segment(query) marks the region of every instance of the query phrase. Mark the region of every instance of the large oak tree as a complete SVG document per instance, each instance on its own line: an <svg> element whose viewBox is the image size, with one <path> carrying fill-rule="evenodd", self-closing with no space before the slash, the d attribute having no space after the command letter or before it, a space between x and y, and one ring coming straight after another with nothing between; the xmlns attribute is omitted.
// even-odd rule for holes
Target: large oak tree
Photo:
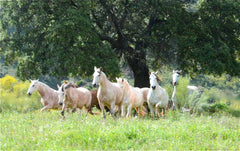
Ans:
<svg viewBox="0 0 240 151"><path fill-rule="evenodd" d="M21 0L15 1L16 0L1 2L1 38L1 50L4 54L7 62L18 59L18 75L24 79L32 75L47 74L57 76L61 75L66 76L70 74L73 76L87 76L91 75L93 66L101 64L111 76L116 76L119 72L119 68L116 59L124 59L133 71L135 81L133 85L141 87L148 86L148 74L149 68L147 62L149 58L153 58L154 69L160 68L162 64L174 64L176 68L180 68L192 74L205 73L221 74L225 72L231 75L239 75L240 25L240 0L202 0L197 2L173 0L155 0L151 1L139 0L93 0L89 1L85 0L81 1L75 0L41 0L37 1Z"/></svg>

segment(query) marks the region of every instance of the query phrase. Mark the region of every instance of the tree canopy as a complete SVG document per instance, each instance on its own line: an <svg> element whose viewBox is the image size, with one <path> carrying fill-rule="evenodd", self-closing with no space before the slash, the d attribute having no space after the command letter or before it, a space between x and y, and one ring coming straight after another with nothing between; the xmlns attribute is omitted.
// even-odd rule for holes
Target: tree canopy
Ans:
<svg viewBox="0 0 240 151"><path fill-rule="evenodd" d="M112 78L120 73L118 60L123 59L130 67L134 74L135 86L143 87L149 85L148 78L149 65L152 64L154 69L158 69L165 64L181 69L192 74L216 74L227 73L231 75L239 75L240 71L240 4L240 0L199 0L195 1L175 0L160 0L148 1L142 0L138 1L132 0L93 0L89 1L85 0L81 1L73 0L41 0L37 1L21 0L13 0L0 2L0 29L1 35L0 44L1 46L0 51L5 57L6 63L18 62L18 76L23 79L47 74L55 76L88 76L92 74L93 65L102 66Z"/></svg>

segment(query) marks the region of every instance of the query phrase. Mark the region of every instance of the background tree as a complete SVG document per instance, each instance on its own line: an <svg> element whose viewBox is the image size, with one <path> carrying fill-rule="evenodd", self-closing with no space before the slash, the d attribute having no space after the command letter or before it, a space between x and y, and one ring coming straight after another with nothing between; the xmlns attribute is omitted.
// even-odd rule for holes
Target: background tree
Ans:
<svg viewBox="0 0 240 151"><path fill-rule="evenodd" d="M240 42L239 35L239 20L240 0L214 0L210 1L206 0L193 1L165 0L146 1L142 0L137 1L131 0L93 0L89 1L65 0L48 0L30 1L24 0L14 1L1 3L1 34L3 35L1 39L1 50L5 55L6 62L18 61L18 76L25 78L32 75L49 74L55 76L68 76L69 72L73 76L87 76L92 74L92 67L95 65L100 65L114 76L119 73L119 67L116 59L124 59L128 64L132 70L134 75L134 85L140 87L149 86L148 73L148 61L151 60L154 68L159 69L163 64L174 65L174 68L180 68L192 74L205 73L221 74L225 72L231 75L239 75L240 64L239 59Z"/></svg>
<svg viewBox="0 0 240 151"><path fill-rule="evenodd" d="M44 75L48 74L56 77L73 76L88 76L92 74L94 65L103 66L110 77L114 77L120 73L119 66L115 55L107 44L102 43L94 31L91 21L88 14L90 10L87 1L80 1L76 4L70 1L66 0L57 1L57 0L48 1L44 0L36 1L20 0L22 1L11 0L13 1L1 1L1 47L1 52L4 53L6 63L18 62L17 74L21 79L32 78L36 78L40 75Z"/></svg>

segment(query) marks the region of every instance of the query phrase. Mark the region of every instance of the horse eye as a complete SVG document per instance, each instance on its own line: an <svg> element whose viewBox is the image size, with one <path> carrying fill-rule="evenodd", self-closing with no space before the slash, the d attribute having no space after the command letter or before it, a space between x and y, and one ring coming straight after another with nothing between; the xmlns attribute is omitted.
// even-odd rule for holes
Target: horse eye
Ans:
<svg viewBox="0 0 240 151"><path fill-rule="evenodd" d="M31 86L34 87L36 85Z"/></svg>

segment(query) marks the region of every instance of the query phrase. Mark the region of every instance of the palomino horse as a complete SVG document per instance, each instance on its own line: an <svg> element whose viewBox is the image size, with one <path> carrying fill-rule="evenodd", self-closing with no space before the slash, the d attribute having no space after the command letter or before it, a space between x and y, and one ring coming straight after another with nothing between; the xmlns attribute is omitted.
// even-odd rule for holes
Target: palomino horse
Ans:
<svg viewBox="0 0 240 151"><path fill-rule="evenodd" d="M100 105L99 107L99 102L97 98L97 91L99 90L94 90L90 91L92 95L91 105L89 111L89 113L93 115L94 114L96 114L92 112L92 108L95 107L100 110L101 110ZM105 108L105 109L108 113L110 110L106 107Z"/></svg>
<svg viewBox="0 0 240 151"><path fill-rule="evenodd" d="M103 118L107 118L106 117L104 110L104 106L107 106L110 110L111 115L114 116L114 115L115 109L114 111L115 106L118 106L119 111L120 110L122 105L123 95L123 90L120 84L116 83L113 83L108 80L105 74L102 70L102 68L98 68L94 67L93 81L92 84L95 88L98 84L99 86L97 96L101 110L103 113Z"/></svg>
<svg viewBox="0 0 240 151"><path fill-rule="evenodd" d="M141 89L137 87L134 87L130 86L126 79L120 78L116 78L117 82L123 86L124 95L123 100L122 111L122 116L124 116L124 114L126 106L127 106L127 113L126 117L127 117L131 116L131 112L132 108L138 108L138 114L142 113L141 112L142 107L144 102L144 99L143 94Z"/></svg>
<svg viewBox="0 0 240 151"><path fill-rule="evenodd" d="M60 109L61 107L62 106L58 105L58 95L57 91L51 88L47 85L43 83L38 80L30 80L31 82L31 84L28 90L27 94L30 95L35 91L38 91L41 97L41 102L43 106L43 108L41 109L41 113L42 112L47 109Z"/></svg>
<svg viewBox="0 0 240 151"><path fill-rule="evenodd" d="M82 109L84 106L87 110L87 114L90 110L92 96L89 90L85 88L81 87L77 88L78 87L74 84L70 83L64 83L59 87L58 91L58 95L59 101L58 100L59 105L63 105L62 107L62 111L61 113L64 118L64 113L65 109L69 107L72 108L73 113L77 108Z"/></svg>
<svg viewBox="0 0 240 151"><path fill-rule="evenodd" d="M167 107L169 98L168 94L165 89L161 87L157 82L162 80L157 76L157 72L152 72L149 77L150 81L150 90L149 90L147 98L149 107L152 115L154 119L154 109L155 109L157 113L155 114L158 114L158 107L163 108L164 112Z"/></svg>

